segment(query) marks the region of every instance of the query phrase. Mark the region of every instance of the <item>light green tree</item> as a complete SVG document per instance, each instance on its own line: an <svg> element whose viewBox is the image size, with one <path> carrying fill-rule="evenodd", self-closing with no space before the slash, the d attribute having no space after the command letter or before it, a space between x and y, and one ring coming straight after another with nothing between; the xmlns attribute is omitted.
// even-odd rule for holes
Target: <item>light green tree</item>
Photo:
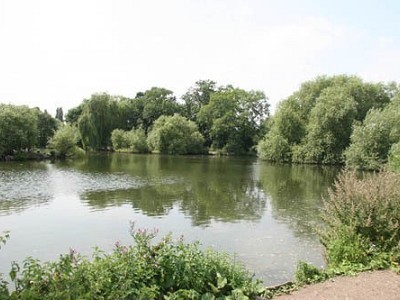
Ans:
<svg viewBox="0 0 400 300"><path fill-rule="evenodd" d="M372 108L382 108L388 104L396 88L391 84L386 85L382 84L366 83L356 76L339 75L330 77L324 76L318 77L314 80L303 83L298 91L294 93L281 103L272 120L270 130L262 140L258 148L260 157L277 161L292 161L303 163L335 164L344 162L343 152L349 144L353 124L363 121L368 111ZM282 147L283 141L290 146Z"/></svg>
<svg viewBox="0 0 400 300"><path fill-rule="evenodd" d="M132 150L133 152L140 153L148 153L149 151L148 143L147 142L147 138L144 129L140 128L136 128L138 129L132 129L131 131L127 132L127 141L129 146Z"/></svg>
<svg viewBox="0 0 400 300"><path fill-rule="evenodd" d="M124 148L128 148L128 145L127 132L121 129L114 129L111 134L111 139L114 150L119 150Z"/></svg>
<svg viewBox="0 0 400 300"><path fill-rule="evenodd" d="M49 147L55 150L58 156L62 158L76 154L80 152L77 146L79 139L79 132L77 128L69 125L64 125L57 130L54 135L49 142Z"/></svg>
<svg viewBox="0 0 400 300"><path fill-rule="evenodd" d="M167 154L197 154L204 153L204 139L199 132L196 124L177 114L170 116L162 116L156 120L148 136L147 141L150 149Z"/></svg>

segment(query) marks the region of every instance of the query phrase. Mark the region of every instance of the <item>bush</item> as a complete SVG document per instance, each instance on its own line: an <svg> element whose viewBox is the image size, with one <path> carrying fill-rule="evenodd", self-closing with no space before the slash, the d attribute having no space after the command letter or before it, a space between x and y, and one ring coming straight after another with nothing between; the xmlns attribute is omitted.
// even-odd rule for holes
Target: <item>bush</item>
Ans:
<svg viewBox="0 0 400 300"><path fill-rule="evenodd" d="M55 262L41 264L36 260L29 258L25 261L21 273L18 265L14 264L11 275L16 287L11 296L12 299L210 299L230 297L234 299L254 299L263 291L258 284L240 265L234 264L231 258L225 254L220 254L211 250L204 252L200 250L198 243L187 244L180 240L174 243L169 235L158 243L153 244L152 240L155 236L155 231L137 230L132 233L136 244L128 247L117 244L111 254L106 254L98 250L94 254L92 262L73 251L62 256Z"/></svg>
<svg viewBox="0 0 400 300"><path fill-rule="evenodd" d="M149 148L147 142L147 138L144 129L140 128L136 129L133 129L127 133L127 140L128 144L133 151L133 152L142 153L147 153L149 152Z"/></svg>
<svg viewBox="0 0 400 300"><path fill-rule="evenodd" d="M58 129L50 140L49 143L50 148L55 149L57 153L60 157L64 158L69 155L73 155L77 153L82 153L78 149L77 144L79 140L79 133L76 127L74 127L69 125L65 125Z"/></svg>
<svg viewBox="0 0 400 300"><path fill-rule="evenodd" d="M128 139L127 132L121 129L114 129L111 134L111 139L112 145L115 150L123 149L128 147Z"/></svg>
<svg viewBox="0 0 400 300"><path fill-rule="evenodd" d="M359 179L354 172L345 171L337 180L333 188L329 192L329 197L325 202L323 217L327 227L321 232L321 239L326 249L328 263L329 267L338 267L351 264L360 265L366 268L382 267L388 266L392 263L399 264L400 238L400 174L386 172L365 175L365 178Z"/></svg>
<svg viewBox="0 0 400 300"><path fill-rule="evenodd" d="M390 170L398 172L400 172L400 141L399 143L393 144L390 151L389 156L389 166Z"/></svg>
<svg viewBox="0 0 400 300"><path fill-rule="evenodd" d="M164 154L201 154L205 152L203 136L199 132L196 124L177 114L173 116L162 116L156 120L150 133L149 133L147 141L150 148Z"/></svg>

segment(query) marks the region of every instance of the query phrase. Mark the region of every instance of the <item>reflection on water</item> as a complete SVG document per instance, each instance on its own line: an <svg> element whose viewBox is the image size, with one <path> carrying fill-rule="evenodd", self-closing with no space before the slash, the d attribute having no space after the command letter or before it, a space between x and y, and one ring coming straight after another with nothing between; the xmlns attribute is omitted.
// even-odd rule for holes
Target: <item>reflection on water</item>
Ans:
<svg viewBox="0 0 400 300"><path fill-rule="evenodd" d="M302 259L319 265L323 264L322 251L314 231L316 225L319 221L318 214L321 204L321 198L336 176L337 169L308 166L295 166L273 165L251 158L179 157L148 155L107 154L103 155L91 155L87 159L53 164L45 163L0 163L0 230L11 229L11 239L1 252L0 272L8 273L10 260L20 260L29 255L43 259L55 259L59 253L67 251L69 247L76 247L84 253L90 253L91 246L96 245L109 250L115 241L131 242L128 232L129 221L134 220L139 227L159 227L162 235L171 232L179 236L183 233L188 241L200 240L205 248L210 246L233 253L268 284L276 284L291 279L297 260Z"/></svg>

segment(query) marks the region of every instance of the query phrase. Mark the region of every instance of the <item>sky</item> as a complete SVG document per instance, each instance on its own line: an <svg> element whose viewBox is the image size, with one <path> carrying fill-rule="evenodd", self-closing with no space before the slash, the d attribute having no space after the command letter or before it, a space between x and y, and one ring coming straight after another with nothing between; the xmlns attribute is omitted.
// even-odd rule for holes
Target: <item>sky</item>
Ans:
<svg viewBox="0 0 400 300"><path fill-rule="evenodd" d="M214 80L220 85L230 84L248 90L262 90L267 95L273 112L278 102L286 98L299 88L301 83L321 75L347 74L361 76L365 81L382 82L395 81L400 83L400 0L352 0L279 0L100 0L0 0L0 103L22 104L47 110L54 116L57 107L63 107L64 113L92 94L103 92L131 97L154 86L162 87L172 90L179 99L198 80Z"/></svg>

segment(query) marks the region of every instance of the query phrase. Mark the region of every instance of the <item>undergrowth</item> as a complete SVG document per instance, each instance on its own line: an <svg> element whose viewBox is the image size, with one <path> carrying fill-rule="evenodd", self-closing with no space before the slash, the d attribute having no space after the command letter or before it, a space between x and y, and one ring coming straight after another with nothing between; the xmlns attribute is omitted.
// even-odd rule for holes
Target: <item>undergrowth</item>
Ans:
<svg viewBox="0 0 400 300"><path fill-rule="evenodd" d="M124 246L117 243L112 253L107 254L97 248L91 260L71 250L69 254L61 255L58 261L41 263L33 258L26 259L22 266L14 263L10 275L15 288L14 292L2 291L3 299L163 299L167 300L180 299L254 299L265 291L259 281L254 280L252 275L245 270L242 266L236 263L227 254L214 252L213 250L201 251L198 243L186 243L181 239L174 242L170 236L155 244L153 239L156 235L156 231L140 230L134 230L132 234L135 244L131 246Z"/></svg>
<svg viewBox="0 0 400 300"><path fill-rule="evenodd" d="M299 263L296 273L296 285L319 282L338 275L352 275L363 271L392 268L399 273L400 257L400 173L383 172L365 175L360 179L355 172L345 171L338 177L333 187L329 192L322 215L324 226L319 232L321 241L325 248L327 267L323 271L303 262Z"/></svg>

